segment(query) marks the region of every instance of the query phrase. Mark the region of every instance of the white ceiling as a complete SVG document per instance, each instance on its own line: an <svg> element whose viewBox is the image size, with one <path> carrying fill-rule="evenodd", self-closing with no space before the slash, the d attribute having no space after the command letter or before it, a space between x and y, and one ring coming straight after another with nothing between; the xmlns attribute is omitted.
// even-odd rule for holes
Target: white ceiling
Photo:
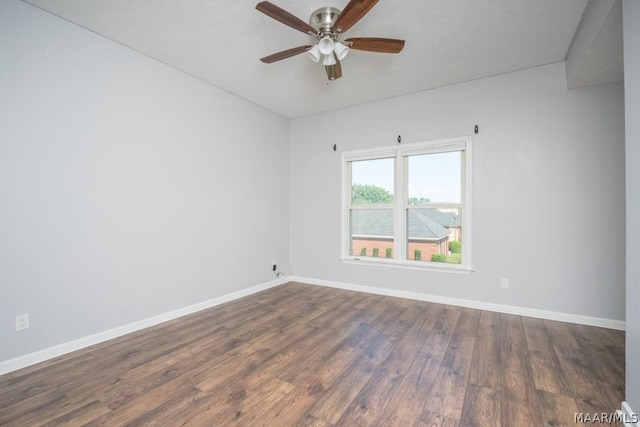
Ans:
<svg viewBox="0 0 640 427"><path fill-rule="evenodd" d="M24 0L34 5L279 114L292 118L528 68L565 60L581 23L592 5L586 0L382 0L359 22L346 33L345 37L381 37L405 39L405 49L398 55L353 51L343 60L343 78L327 84L323 66L310 61L304 53L272 64L263 64L258 58L292 47L310 44L311 38L278 22L255 10L256 0ZM614 27L620 25L614 7L597 25L579 62L577 81L593 84L622 80L621 32ZM275 4L305 21L316 8L331 6L343 9L348 0L270 0ZM620 54L616 55L611 45L620 44Z"/></svg>

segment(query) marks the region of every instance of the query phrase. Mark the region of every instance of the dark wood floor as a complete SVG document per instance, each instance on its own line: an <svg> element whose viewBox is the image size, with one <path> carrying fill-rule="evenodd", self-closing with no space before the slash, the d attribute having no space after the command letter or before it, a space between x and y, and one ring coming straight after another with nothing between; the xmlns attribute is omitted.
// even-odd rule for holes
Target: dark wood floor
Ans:
<svg viewBox="0 0 640 427"><path fill-rule="evenodd" d="M457 426L575 426L574 413L613 413L624 399L624 333L618 331L294 283L287 284L0 377L0 425L186 425L347 426Z"/></svg>

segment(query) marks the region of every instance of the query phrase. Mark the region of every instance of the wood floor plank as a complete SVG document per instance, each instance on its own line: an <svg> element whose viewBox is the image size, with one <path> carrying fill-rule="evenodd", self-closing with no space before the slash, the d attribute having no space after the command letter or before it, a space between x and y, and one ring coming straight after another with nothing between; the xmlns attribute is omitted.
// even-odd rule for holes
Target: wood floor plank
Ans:
<svg viewBox="0 0 640 427"><path fill-rule="evenodd" d="M619 338L619 333L607 334L603 328L594 327L582 325L570 324L568 327L583 351L589 356L596 375L599 380L620 387L623 383L625 368L625 356L624 347L620 347Z"/></svg>
<svg viewBox="0 0 640 427"><path fill-rule="evenodd" d="M621 390L607 384L603 384L599 389L597 394L591 394L587 395L582 393L574 397L580 412L592 414L611 414L620 408L620 402L624 400L624 390ZM611 424L605 423L589 423L588 426L599 426L599 425L611 427ZM614 423L613 426L618 427L624 427L619 423Z"/></svg>
<svg viewBox="0 0 640 427"><path fill-rule="evenodd" d="M625 341L624 334L622 331L611 330L603 328L569 323L566 325L570 332L581 346L588 346L592 345L603 346L607 346L620 348L624 348Z"/></svg>
<svg viewBox="0 0 640 427"><path fill-rule="evenodd" d="M575 422L575 414L580 411L574 399L568 396L541 390L537 390L537 394L538 400L544 425L563 427L578 426L585 425Z"/></svg>
<svg viewBox="0 0 640 427"><path fill-rule="evenodd" d="M331 371L338 369L346 370L352 362L347 355L353 352L351 348L365 339L367 333L372 327L360 313L354 313L347 310L343 316L333 316L332 322L336 327L317 328L315 332L299 342L296 346L292 346L282 353L282 361L280 371L274 374L279 378L294 384L299 384L305 380L309 372L322 372L327 363L327 358L332 358L336 351L345 355L345 359L337 359L331 367ZM364 307L369 309L372 316L380 310L384 313L388 311L387 315L398 316L403 309L389 305L384 301L373 298ZM311 387L328 387L327 380L333 381L336 377L324 375L322 379L314 379L319 382L309 385Z"/></svg>
<svg viewBox="0 0 640 427"><path fill-rule="evenodd" d="M337 423L339 425L351 426L360 425L374 425L379 422L381 416L389 400L389 397L394 393L398 386L402 376L398 374L389 372L383 368L376 368L374 374L365 386L355 398Z"/></svg>
<svg viewBox="0 0 640 427"><path fill-rule="evenodd" d="M502 381L501 424L507 426L517 426L521 425L536 426L542 426L533 377L530 367L525 335L521 317L512 315L501 314L501 349L502 353L501 364Z"/></svg>
<svg viewBox="0 0 640 427"><path fill-rule="evenodd" d="M421 348L423 343L427 340L437 319L438 309L438 305L425 303L420 303L416 305L415 321L411 327L398 343L394 350L384 362L382 367L387 371L400 375L404 375L410 367L409 361L414 360Z"/></svg>
<svg viewBox="0 0 640 427"><path fill-rule="evenodd" d="M443 417L447 419L459 420L462 413L472 355L475 342L475 338L464 334L453 338L448 349L436 378L437 387L433 387L427 398L428 404L420 420L430 426Z"/></svg>
<svg viewBox="0 0 640 427"><path fill-rule="evenodd" d="M110 409L99 401L93 401L66 413L61 415L43 424L43 427L58 427L65 426L72 427L88 423L110 412Z"/></svg>
<svg viewBox="0 0 640 427"><path fill-rule="evenodd" d="M323 367L316 370L302 370L294 382L295 389L261 417L263 426L274 425L304 425L310 419L319 424L328 422L319 419L308 414L311 407L316 404L319 398L325 394L342 375L362 354L362 350L355 347L348 346L338 350L326 359Z"/></svg>
<svg viewBox="0 0 640 427"><path fill-rule="evenodd" d="M54 405L64 403L65 396L63 392L54 389L38 394L4 407L0 412L0 426L14 422L16 426L21 424L20 417L26 417L34 413L38 414L47 413Z"/></svg>
<svg viewBox="0 0 640 427"><path fill-rule="evenodd" d="M216 396L193 387L184 387L179 393L175 393L170 399L140 415L136 420L130 423L132 425L162 426L185 425L186 422L200 412L205 410L209 407L218 403L221 400Z"/></svg>
<svg viewBox="0 0 640 427"><path fill-rule="evenodd" d="M589 356L581 350L566 346L556 345L554 347L567 380L572 390L578 388L589 395L597 393L600 383L595 374L595 369Z"/></svg>
<svg viewBox="0 0 640 427"><path fill-rule="evenodd" d="M574 412L609 413L619 408L624 396L624 332L503 314L292 282L35 365L0 377L0 425L196 425L334 426L341 425L383 426L511 426L574 425Z"/></svg>
<svg viewBox="0 0 640 427"><path fill-rule="evenodd" d="M360 362L356 360L343 375L338 378L326 392L321 395L308 412L313 417L333 424L337 423L362 389L365 384L371 379L375 368L374 363ZM389 350L387 347L379 351L385 351Z"/></svg>
<svg viewBox="0 0 640 427"><path fill-rule="evenodd" d="M548 333L550 340L550 344L554 345L558 344L567 347L571 347L575 348L580 349L580 346L571 332L569 328L569 324L562 322L544 319L543 322Z"/></svg>
<svg viewBox="0 0 640 427"><path fill-rule="evenodd" d="M326 393L322 395L310 410L309 414L318 419L334 424L339 420L352 403L364 386L371 378L375 369L381 365L404 334L408 325L412 325L411 321L416 313L410 307L416 308L415 304L405 309L395 319L369 347L363 349L362 355L351 364L348 369L331 387Z"/></svg>
<svg viewBox="0 0 640 427"><path fill-rule="evenodd" d="M459 420L462 413L464 398L470 374L470 370L476 339L476 334L479 324L480 314L478 310L463 308L444 357L436 378L437 387L432 388L428 396L428 405L420 420L428 425L438 423L440 419Z"/></svg>
<svg viewBox="0 0 640 427"><path fill-rule="evenodd" d="M523 325L525 333L526 342L531 370L536 389L563 395L568 395L569 391L560 363L558 359L544 323L541 319L523 318Z"/></svg>
<svg viewBox="0 0 640 427"><path fill-rule="evenodd" d="M437 376L462 310L451 307L440 306L438 317L431 329L429 336L423 344L415 359L411 363L409 369L402 379L398 388L392 396L383 413L382 418L384 425L396 425L400 426L417 424L424 411L425 406L430 405L428 398L429 394L436 385Z"/></svg>
<svg viewBox="0 0 640 427"><path fill-rule="evenodd" d="M263 411L267 411L291 391L294 387L290 384L259 372L255 372L239 381L235 381L222 393L218 393L217 405L208 405L206 409L197 413L193 417L186 420L187 424L216 426L237 423L243 425L254 425L254 421Z"/></svg>
<svg viewBox="0 0 640 427"><path fill-rule="evenodd" d="M614 386L606 382L601 381L598 377L589 354L581 350L556 344L555 348L562 367L563 372L572 391L579 390L579 396L574 396L577 404L581 411L594 413L595 412L613 413L620 407L620 403L624 397L624 386ZM618 382L623 383L624 379L619 379Z"/></svg>
<svg viewBox="0 0 640 427"><path fill-rule="evenodd" d="M469 384L464 399L464 403L460 420L460 425L471 427L501 427L501 403L500 392L493 389L473 384Z"/></svg>
<svg viewBox="0 0 640 427"><path fill-rule="evenodd" d="M59 364L51 365L45 361L46 365L36 370L30 369L28 373L21 373L21 375L14 377L9 381L5 381L0 391L0 414L8 407L36 396L40 394L50 392L58 388L61 382L71 382L91 376L95 372L96 360L89 354L83 354L82 356L76 357L71 356L69 360L59 359Z"/></svg>
<svg viewBox="0 0 640 427"><path fill-rule="evenodd" d="M417 426L422 427L455 427L459 425L459 421L445 416L440 413L432 412L428 410L423 413L422 417L416 424Z"/></svg>
<svg viewBox="0 0 640 427"><path fill-rule="evenodd" d="M486 312L482 312L480 321L478 326L476 342L469 375L469 383L479 386L488 388L492 390L500 390L501 380L500 374L501 366L500 333L500 319L499 315L488 316Z"/></svg>

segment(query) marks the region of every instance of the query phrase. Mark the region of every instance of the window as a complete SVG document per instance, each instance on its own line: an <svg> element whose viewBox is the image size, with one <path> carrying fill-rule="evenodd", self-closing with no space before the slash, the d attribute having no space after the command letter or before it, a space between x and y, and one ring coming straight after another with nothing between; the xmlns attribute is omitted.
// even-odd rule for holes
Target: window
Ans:
<svg viewBox="0 0 640 427"><path fill-rule="evenodd" d="M471 189L471 137L458 138L367 150L343 152L343 261L375 263L403 267L468 271L471 267L470 211Z"/></svg>

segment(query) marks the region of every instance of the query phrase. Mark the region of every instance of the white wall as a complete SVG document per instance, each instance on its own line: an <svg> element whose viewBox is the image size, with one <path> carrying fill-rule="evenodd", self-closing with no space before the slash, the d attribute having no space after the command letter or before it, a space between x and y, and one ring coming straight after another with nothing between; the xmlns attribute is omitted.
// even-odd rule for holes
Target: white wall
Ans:
<svg viewBox="0 0 640 427"><path fill-rule="evenodd" d="M0 6L0 361L123 325L273 280L272 259L287 267L289 255L289 121L76 26L16 0L2 0ZM15 332L15 315L29 312L32 326L27 331Z"/></svg>
<svg viewBox="0 0 640 427"><path fill-rule="evenodd" d="M625 319L624 117L623 86L616 84L566 91L564 64L555 64L294 120L291 125L292 160L292 271L296 276L551 311L620 321ZM340 262L340 151L396 144L397 134L406 143L471 134L476 123L481 132L473 138L473 254L475 272L467 275L414 271L344 264ZM510 290L500 289L501 277L510 279ZM331 150L332 143L338 143L338 153Z"/></svg>
<svg viewBox="0 0 640 427"><path fill-rule="evenodd" d="M636 412L640 413L640 312L638 308L640 300L640 162L640 3L636 0L626 0L623 4L624 34L626 142L626 206L627 242L626 287L627 326L626 333L626 401Z"/></svg>

